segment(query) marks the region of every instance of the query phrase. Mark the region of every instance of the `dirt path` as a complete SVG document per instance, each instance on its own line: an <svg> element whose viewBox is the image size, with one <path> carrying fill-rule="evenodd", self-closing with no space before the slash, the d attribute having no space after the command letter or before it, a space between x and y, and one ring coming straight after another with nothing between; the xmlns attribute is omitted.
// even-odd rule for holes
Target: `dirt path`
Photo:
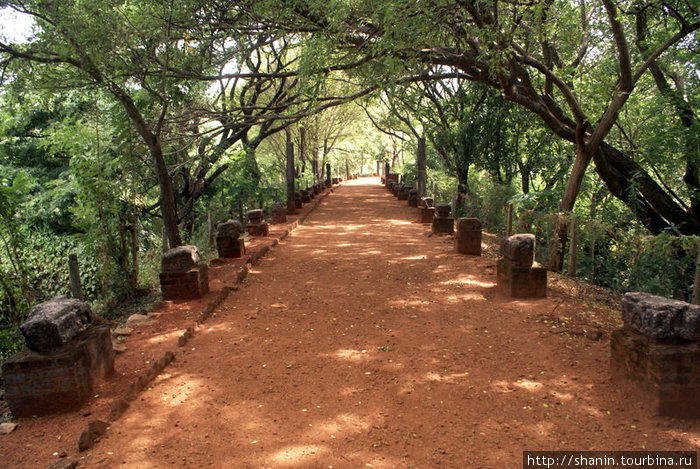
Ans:
<svg viewBox="0 0 700 469"><path fill-rule="evenodd" d="M696 450L700 448L700 423L657 417L632 386L609 380L609 339L594 340L581 334L562 334L562 325L547 320L555 310L558 317L584 317L588 306L570 301L552 289L549 299L514 301L495 294L495 259L454 255L450 238L429 236L429 227L416 223L416 211L391 196L374 178L348 182L322 202L301 228L262 259L239 290L231 294L165 371L81 461L86 467L357 468L516 468L521 466L522 450Z"/></svg>

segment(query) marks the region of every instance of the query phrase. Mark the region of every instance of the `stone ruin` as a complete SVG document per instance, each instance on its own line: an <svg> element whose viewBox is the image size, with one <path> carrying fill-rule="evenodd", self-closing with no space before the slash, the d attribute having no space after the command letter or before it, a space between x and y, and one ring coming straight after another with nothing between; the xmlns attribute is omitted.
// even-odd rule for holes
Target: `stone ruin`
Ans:
<svg viewBox="0 0 700 469"><path fill-rule="evenodd" d="M312 198L308 191L306 190L302 190L301 189L300 194L302 201L302 203L310 203Z"/></svg>
<svg viewBox="0 0 700 469"><path fill-rule="evenodd" d="M432 234L448 234L450 235L454 233L454 219L451 215L451 204L442 203L435 205L434 217L432 221Z"/></svg>
<svg viewBox="0 0 700 469"><path fill-rule="evenodd" d="M410 189L408 194L408 198L407 200L408 206L417 208L418 206L419 193L417 189Z"/></svg>
<svg viewBox="0 0 700 469"><path fill-rule="evenodd" d="M433 206L433 198L427 197L422 197L420 203L420 223L432 223L434 216L435 209Z"/></svg>
<svg viewBox="0 0 700 469"><path fill-rule="evenodd" d="M398 184L400 183L396 183L391 186L393 195L396 197L398 197L399 192L403 186L404 185Z"/></svg>
<svg viewBox="0 0 700 469"><path fill-rule="evenodd" d="M408 200L410 190L412 189L412 186L408 185L403 185L399 187L397 195L398 200Z"/></svg>
<svg viewBox="0 0 700 469"><path fill-rule="evenodd" d="M481 222L475 218L459 218L456 223L457 229L454 241L455 249L457 253L481 256L482 226Z"/></svg>
<svg viewBox="0 0 700 469"><path fill-rule="evenodd" d="M305 190L308 194L311 200L315 198L315 193L312 187L307 187Z"/></svg>
<svg viewBox="0 0 700 469"><path fill-rule="evenodd" d="M162 296L164 300L192 299L201 297L209 291L208 282L208 265L201 263L201 257L196 246L187 245L170 249L162 256L160 279Z"/></svg>
<svg viewBox="0 0 700 469"><path fill-rule="evenodd" d="M298 191L296 191L294 195L294 201L296 210L297 209L301 209L303 205L303 200L300 192Z"/></svg>
<svg viewBox="0 0 700 469"><path fill-rule="evenodd" d="M277 202L272 205L271 210L271 215L270 222L273 224L279 224L287 222L287 207L285 202Z"/></svg>
<svg viewBox="0 0 700 469"><path fill-rule="evenodd" d="M700 306L639 292L625 294L622 301L623 328L613 331L611 338L611 364L614 375L639 382L650 395L659 415L681 418L700 418Z"/></svg>
<svg viewBox="0 0 700 469"><path fill-rule="evenodd" d="M393 193L394 191L394 186L399 183L397 183L393 181L389 181L391 182L387 183L386 187L389 191Z"/></svg>
<svg viewBox="0 0 700 469"><path fill-rule="evenodd" d="M393 182L398 185L399 177L399 173L387 173L386 176L385 180L387 187L388 187L391 182Z"/></svg>
<svg viewBox="0 0 700 469"><path fill-rule="evenodd" d="M223 258L238 258L245 255L245 243L242 237L241 237L245 231L243 226L238 220L229 220L218 225L217 230L216 242L218 255Z"/></svg>
<svg viewBox="0 0 700 469"><path fill-rule="evenodd" d="M28 349L10 358L3 363L2 369L6 400L14 417L23 417L73 409L79 406L91 395L96 383L114 373L114 356L109 325L93 314L89 306L80 300L63 297L57 297L32 307L26 320L20 327Z"/></svg>
<svg viewBox="0 0 700 469"><path fill-rule="evenodd" d="M340 184L341 181L342 183L342 178L338 177L333 177L332 180L332 185L336 185Z"/></svg>
<svg viewBox="0 0 700 469"><path fill-rule="evenodd" d="M543 266L534 261L535 247L535 236L531 234L517 234L503 239L501 243L501 252L502 258L497 261L497 286L502 292L511 297L518 298L535 298L546 297L547 285L547 271Z"/></svg>
<svg viewBox="0 0 700 469"><path fill-rule="evenodd" d="M250 236L259 237L263 237L269 235L269 226L264 220L264 215L262 209L254 209L246 212L246 218L247 220L246 229Z"/></svg>

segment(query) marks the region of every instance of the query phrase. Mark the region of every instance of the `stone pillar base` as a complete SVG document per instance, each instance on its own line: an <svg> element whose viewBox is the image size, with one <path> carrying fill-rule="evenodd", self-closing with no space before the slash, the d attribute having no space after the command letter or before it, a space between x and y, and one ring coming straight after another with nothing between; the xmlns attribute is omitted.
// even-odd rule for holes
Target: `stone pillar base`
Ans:
<svg viewBox="0 0 700 469"><path fill-rule="evenodd" d="M640 382L652 399L659 415L680 418L700 418L700 343L677 340L664 341L648 337L637 332L626 329L618 329L611 334L611 366L614 375Z"/></svg>
<svg viewBox="0 0 700 469"><path fill-rule="evenodd" d="M239 258L245 256L245 245L244 240L240 238L236 239L229 237L217 237L216 239L218 255L223 258Z"/></svg>
<svg viewBox="0 0 700 469"><path fill-rule="evenodd" d="M420 210L420 223L432 223L434 217L434 213L435 211L434 207L421 207Z"/></svg>
<svg viewBox="0 0 700 469"><path fill-rule="evenodd" d="M454 218L450 217L434 217L432 221L432 230L433 234L454 234Z"/></svg>
<svg viewBox="0 0 700 469"><path fill-rule="evenodd" d="M482 233L479 229L474 231L458 232L455 237L454 241L455 251L458 253L472 255L481 256L481 249Z"/></svg>
<svg viewBox="0 0 700 469"><path fill-rule="evenodd" d="M547 285L547 269L538 263L533 263L532 267L519 267L515 265L507 259L502 259L497 260L497 286L500 291L513 298L539 298L546 297Z"/></svg>
<svg viewBox="0 0 700 469"><path fill-rule="evenodd" d="M160 279L162 296L164 300L192 299L201 297L209 291L208 284L208 266L202 265L185 272L161 272Z"/></svg>
<svg viewBox="0 0 700 469"><path fill-rule="evenodd" d="M257 224L248 224L246 227L247 232L254 237L263 237L268 236L269 232L269 225L264 222Z"/></svg>
<svg viewBox="0 0 700 469"><path fill-rule="evenodd" d="M57 351L46 355L26 350L5 361L2 367L6 400L14 417L25 417L69 410L79 407L91 395L94 384L114 373L114 359L115 353L112 347L110 326L101 323L86 330L77 336L74 341L65 345Z"/></svg>

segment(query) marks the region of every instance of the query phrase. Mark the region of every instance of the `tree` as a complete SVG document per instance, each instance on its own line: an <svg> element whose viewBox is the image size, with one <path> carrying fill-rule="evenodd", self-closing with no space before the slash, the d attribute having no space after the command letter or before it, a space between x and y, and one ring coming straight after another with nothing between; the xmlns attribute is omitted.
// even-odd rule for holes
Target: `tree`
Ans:
<svg viewBox="0 0 700 469"><path fill-rule="evenodd" d="M332 15L323 13L312 1L297 3L287 11L292 17L304 19L310 26L336 36L344 49L373 50L386 70L399 74L397 60L406 65L425 63L459 71L464 79L485 84L501 92L505 98L535 113L558 136L576 145L576 157L559 207L562 215L572 209L588 164L593 160L597 174L612 194L626 204L652 234L668 230L684 234L700 234L700 220L694 212L685 208L634 159L606 140L615 126L619 113L654 62L697 42L696 32L700 24L698 11L687 2L649 2L656 7L648 10L656 16L644 56L633 55L629 49L629 36L634 24L636 10L627 9L631 3L602 0L600 4L588 5L582 0L577 5L562 1L527 4L516 2L450 2L416 3L397 0L390 2L355 2L352 7L338 7ZM552 251L549 268L561 270L567 229L564 215L556 227L557 246ZM698 188L693 176L683 179L693 194Z"/></svg>

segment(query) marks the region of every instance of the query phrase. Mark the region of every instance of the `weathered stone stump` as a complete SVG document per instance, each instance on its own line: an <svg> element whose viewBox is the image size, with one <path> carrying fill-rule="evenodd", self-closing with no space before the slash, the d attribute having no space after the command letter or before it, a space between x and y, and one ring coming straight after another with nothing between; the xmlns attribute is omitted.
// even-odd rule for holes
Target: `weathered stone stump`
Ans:
<svg viewBox="0 0 700 469"><path fill-rule="evenodd" d="M457 230L454 242L456 252L459 253L480 256L481 254L482 228L481 222L475 218L461 218L456 221Z"/></svg>
<svg viewBox="0 0 700 469"><path fill-rule="evenodd" d="M333 179L332 177L332 184L335 185L339 184L342 180L342 179L338 177L334 177Z"/></svg>
<svg viewBox="0 0 700 469"><path fill-rule="evenodd" d="M303 200L301 196L301 193L297 191L296 193L295 191L295 196L294 201L296 210L297 209L301 209L303 205Z"/></svg>
<svg viewBox="0 0 700 469"><path fill-rule="evenodd" d="M403 185L396 183L392 186L392 192L395 197L398 197L399 192L403 186Z"/></svg>
<svg viewBox="0 0 700 469"><path fill-rule="evenodd" d="M408 206L414 207L418 208L418 204L419 194L417 189L410 189L408 194L408 198L407 200Z"/></svg>
<svg viewBox="0 0 700 469"><path fill-rule="evenodd" d="M428 197L421 198L420 214L419 219L420 223L432 223L434 217L435 209L433 206L433 199Z"/></svg>
<svg viewBox="0 0 700 469"><path fill-rule="evenodd" d="M217 250L219 257L226 258L238 258L245 255L245 244L241 236L245 231L242 224L236 220L229 220L218 225L216 238Z"/></svg>
<svg viewBox="0 0 700 469"><path fill-rule="evenodd" d="M268 236L269 232L269 225L264 221L262 209L256 209L247 211L247 220L246 229L250 236L260 237Z"/></svg>
<svg viewBox="0 0 700 469"><path fill-rule="evenodd" d="M208 282L208 266L201 263L201 257L196 246L181 246L168 250L163 256L161 264L160 282L162 295L164 300L190 299L201 297L209 291Z"/></svg>
<svg viewBox="0 0 700 469"><path fill-rule="evenodd" d="M394 187L397 183L393 181L391 181L387 184L386 189L387 187L388 191L393 193L394 189Z"/></svg>
<svg viewBox="0 0 700 469"><path fill-rule="evenodd" d="M277 202L272 205L271 210L271 217L270 222L273 224L277 224L286 223L287 219L287 210L286 203L282 202Z"/></svg>
<svg viewBox="0 0 700 469"><path fill-rule="evenodd" d="M407 185L403 185L399 187L397 195L398 200L408 200L410 190L412 189L412 186Z"/></svg>
<svg viewBox="0 0 700 469"><path fill-rule="evenodd" d="M547 270L534 260L535 246L535 236L531 234L516 234L502 240L501 247L502 258L497 261L497 287L504 293L515 298L535 298L546 297L547 281Z"/></svg>
<svg viewBox="0 0 700 469"><path fill-rule="evenodd" d="M432 234L454 234L454 219L451 215L451 205L442 203L444 204L437 204L434 211L434 217L432 221Z"/></svg>
<svg viewBox="0 0 700 469"><path fill-rule="evenodd" d="M622 301L623 328L613 331L611 339L611 362L613 373L617 376L640 382L653 401L659 415L681 418L700 418L700 306L643 293L635 292L625 294Z"/></svg>
<svg viewBox="0 0 700 469"><path fill-rule="evenodd" d="M79 406L91 395L95 384L113 373L115 352L112 347L110 328L92 313L88 305L78 300L64 297L57 297L32 308L25 323L21 327L28 349L5 361L2 367L6 400L15 418L74 409Z"/></svg>
<svg viewBox="0 0 700 469"><path fill-rule="evenodd" d="M311 202L311 198L308 192L309 191L303 190L301 191L300 191L302 202L303 203L309 203Z"/></svg>
<svg viewBox="0 0 700 469"><path fill-rule="evenodd" d="M310 198L310 199L314 199L315 197L315 193L312 187L307 187L305 190Z"/></svg>
<svg viewBox="0 0 700 469"><path fill-rule="evenodd" d="M388 186L389 183L393 182L396 184L398 184L399 178L399 173L388 173L385 178L387 186Z"/></svg>

